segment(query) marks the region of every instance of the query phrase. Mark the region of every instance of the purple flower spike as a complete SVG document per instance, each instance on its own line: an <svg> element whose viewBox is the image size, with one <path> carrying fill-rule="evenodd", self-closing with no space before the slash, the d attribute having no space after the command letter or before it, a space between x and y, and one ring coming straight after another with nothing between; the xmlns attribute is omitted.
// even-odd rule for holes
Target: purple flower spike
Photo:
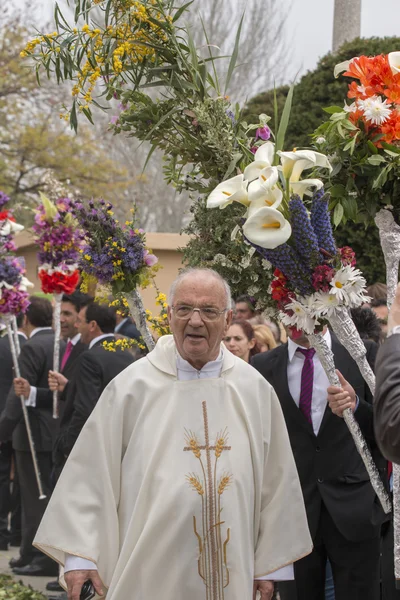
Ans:
<svg viewBox="0 0 400 600"><path fill-rule="evenodd" d="M312 202L311 213L311 223L318 239L319 247L323 249L333 256L337 254L337 250L335 241L333 235L331 220L328 208L328 202L329 196L325 194L323 188L314 194Z"/></svg>
<svg viewBox="0 0 400 600"><path fill-rule="evenodd" d="M271 135L271 131L268 126L264 125L266 126L257 129L256 132L256 137L255 135L256 140L261 139L265 141L267 141L269 140Z"/></svg>
<svg viewBox="0 0 400 600"><path fill-rule="evenodd" d="M290 219L292 230L292 234L296 249L298 254L306 265L311 269L323 262L323 258L319 251L320 246L315 232L313 228L306 209L301 199L298 195L293 195L289 203Z"/></svg>

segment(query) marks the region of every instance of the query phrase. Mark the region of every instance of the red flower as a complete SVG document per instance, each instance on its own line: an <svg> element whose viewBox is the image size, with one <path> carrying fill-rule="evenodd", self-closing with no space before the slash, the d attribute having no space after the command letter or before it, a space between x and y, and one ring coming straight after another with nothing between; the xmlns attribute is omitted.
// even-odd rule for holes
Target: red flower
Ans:
<svg viewBox="0 0 400 600"><path fill-rule="evenodd" d="M318 265L314 270L312 277L312 284L315 290L318 291L328 292L331 286L329 285L335 274L335 270L327 265Z"/></svg>
<svg viewBox="0 0 400 600"><path fill-rule="evenodd" d="M41 281L42 292L50 294L72 294L75 290L79 282L80 275L78 269L72 272L64 273L57 270L50 275L46 270L42 269L39 272L39 277Z"/></svg>
<svg viewBox="0 0 400 600"><path fill-rule="evenodd" d="M343 266L349 266L354 267L356 264L356 258L355 253L352 249L351 247L347 246L344 247L339 249L341 260Z"/></svg>
<svg viewBox="0 0 400 600"><path fill-rule="evenodd" d="M10 211L6 210L2 211L0 211L0 221L7 220L9 220L15 222L15 218L12 215Z"/></svg>
<svg viewBox="0 0 400 600"><path fill-rule="evenodd" d="M275 279L271 283L271 295L273 299L277 302L278 308L283 309L295 296L286 286L288 280L287 279L282 272L277 269L274 272Z"/></svg>

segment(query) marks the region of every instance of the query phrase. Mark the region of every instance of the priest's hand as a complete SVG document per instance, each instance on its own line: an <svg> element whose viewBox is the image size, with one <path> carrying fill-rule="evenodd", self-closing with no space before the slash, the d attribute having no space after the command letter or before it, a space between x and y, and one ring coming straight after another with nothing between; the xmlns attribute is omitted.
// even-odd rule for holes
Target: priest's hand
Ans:
<svg viewBox="0 0 400 600"><path fill-rule="evenodd" d="M25 399L28 399L30 394L31 387L29 383L25 378L19 377L20 378L15 378L13 383L14 385L14 390L16 395L20 397L20 396L24 396Z"/></svg>
<svg viewBox="0 0 400 600"><path fill-rule="evenodd" d="M328 395L328 402L331 409L334 414L340 417L343 417L343 413L348 407L354 412L357 405L357 400L355 392L351 385L347 382L340 372L341 371L336 370L337 375L338 375L341 387L331 386L327 389Z"/></svg>
<svg viewBox="0 0 400 600"><path fill-rule="evenodd" d="M257 596L258 591L260 595L260 600L271 600L273 596L274 588L274 582L267 580L255 580L253 587L253 600L256 600Z"/></svg>
<svg viewBox="0 0 400 600"><path fill-rule="evenodd" d="M74 570L66 572L65 576L65 581L67 585L68 595L68 600L80 600L80 596L82 587L85 582L90 579L96 592L99 596L103 596L104 592L103 585L99 576L97 570Z"/></svg>
<svg viewBox="0 0 400 600"><path fill-rule="evenodd" d="M50 390L54 392L54 391L61 392L65 389L67 382L68 384L68 379L63 375L60 373L53 371L50 370L48 374L48 382Z"/></svg>

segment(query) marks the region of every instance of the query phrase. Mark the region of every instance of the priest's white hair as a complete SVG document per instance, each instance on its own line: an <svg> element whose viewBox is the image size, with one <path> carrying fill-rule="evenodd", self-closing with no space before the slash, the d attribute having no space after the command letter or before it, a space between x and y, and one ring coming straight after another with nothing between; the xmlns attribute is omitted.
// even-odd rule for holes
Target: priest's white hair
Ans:
<svg viewBox="0 0 400 600"><path fill-rule="evenodd" d="M170 288L168 298L169 305L172 305L176 292L176 290L180 283L188 276L194 276L197 274L201 275L206 274L214 278L221 284L224 289L226 297L226 307L228 310L232 309L232 301L231 290L229 285L225 279L216 271L212 269L208 268L196 268L190 267L183 270L173 282Z"/></svg>

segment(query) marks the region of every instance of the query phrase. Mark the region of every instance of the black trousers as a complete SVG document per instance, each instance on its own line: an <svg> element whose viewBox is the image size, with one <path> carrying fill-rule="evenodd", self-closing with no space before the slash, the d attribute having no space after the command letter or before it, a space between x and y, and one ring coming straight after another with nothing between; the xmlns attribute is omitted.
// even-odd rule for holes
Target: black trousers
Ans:
<svg viewBox="0 0 400 600"><path fill-rule="evenodd" d="M32 458L30 452L15 451L16 460L21 492L22 516L22 540L20 550L20 555L29 562L33 560L42 562L45 564L52 560L33 547L32 543L45 510L51 493L50 478L52 467L51 452L37 452L37 458L44 494L48 497L44 500L39 500L39 492L36 480Z"/></svg>
<svg viewBox="0 0 400 600"><path fill-rule="evenodd" d="M384 524L382 530L382 548L381 567L382 589L382 600L400 600L400 590L397 591L394 574L394 550L393 527L393 522L391 518L390 522Z"/></svg>
<svg viewBox="0 0 400 600"><path fill-rule="evenodd" d="M10 442L1 443L0 452L0 540L7 540L12 536L17 537L20 535L21 523L21 507L20 494L16 468L15 467L14 480L11 484L11 473L13 456L12 443ZM9 532L9 516L11 512L11 527Z"/></svg>
<svg viewBox="0 0 400 600"><path fill-rule="evenodd" d="M359 542L353 542L348 540L339 532L327 510L323 506L317 534L314 540L314 549L310 555L296 562L294 566L295 582L278 583L281 600L324 600L325 578L325 570L328 557L332 567L335 590L335 600L380 600L380 536Z"/></svg>

